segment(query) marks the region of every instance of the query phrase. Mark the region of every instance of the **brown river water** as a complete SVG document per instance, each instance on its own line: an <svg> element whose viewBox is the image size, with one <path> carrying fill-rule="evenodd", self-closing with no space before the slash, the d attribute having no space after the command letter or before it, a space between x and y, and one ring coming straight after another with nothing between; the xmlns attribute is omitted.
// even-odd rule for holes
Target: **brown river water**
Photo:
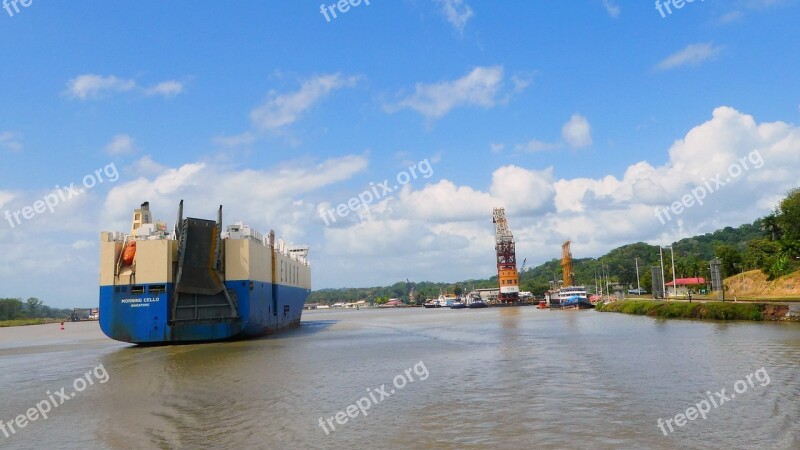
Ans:
<svg viewBox="0 0 800 450"><path fill-rule="evenodd" d="M67 323L63 332L58 324L0 329L0 448L60 449L201 448L312 449L321 448L567 448L618 449L717 448L800 449L800 324L663 320L594 311L552 311L525 307L472 310L379 309L306 311L300 328L273 337L237 342L139 348L105 338L96 323Z"/></svg>

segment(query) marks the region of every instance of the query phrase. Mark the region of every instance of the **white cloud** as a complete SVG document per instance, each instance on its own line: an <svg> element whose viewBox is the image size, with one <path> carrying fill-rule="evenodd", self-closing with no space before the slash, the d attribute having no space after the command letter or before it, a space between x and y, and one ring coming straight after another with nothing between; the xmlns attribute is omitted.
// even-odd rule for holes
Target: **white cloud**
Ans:
<svg viewBox="0 0 800 450"><path fill-rule="evenodd" d="M591 127L587 119L579 114L573 114L571 118L562 128L562 138L573 148L580 148L588 146L592 144Z"/></svg>
<svg viewBox="0 0 800 450"><path fill-rule="evenodd" d="M10 202L15 198L15 196L12 192L0 190L0 208L1 208Z"/></svg>
<svg viewBox="0 0 800 450"><path fill-rule="evenodd" d="M490 151L493 153L499 153L503 151L505 147L505 144L501 143L490 143Z"/></svg>
<svg viewBox="0 0 800 450"><path fill-rule="evenodd" d="M39 216L12 230L0 225L0 254L4 255L0 276L14 281L6 290L28 296L52 291L51 287L38 288L36 280L46 279L69 286L61 298L78 299L96 285L96 251L94 230L127 230L132 208L148 199L158 219L173 221L178 200L185 198L188 217L214 217L216 206L223 203L225 223L243 219L262 231L272 228L292 242L311 242L315 289L332 286L358 286L387 284L401 279L447 281L492 275L495 270L491 208L505 205L519 254L532 265L558 257L562 240L573 239L573 253L579 257L597 256L619 245L640 241L661 243L751 221L767 212L797 182L796 172L800 171L800 127L782 122L758 123L755 118L728 107L720 107L705 121L695 126L662 152L667 158L662 165L641 161L629 165L621 175L575 178L566 170L561 177L551 168L540 170L509 164L493 169L489 186L479 187L472 178L417 180L374 208L377 212L365 222L342 220L327 228L316 212L322 198L344 199L352 195L340 183L365 172L368 162L364 156L349 156L316 163L301 160L269 168L237 168L201 162L166 168L146 157L121 171L124 175L104 197L101 188L64 204L54 213ZM750 169L706 198L703 205L696 205L662 226L654 214L655 208L669 205L717 174L727 174L730 166L747 158L756 148L762 157L763 168L750 161ZM24 192L0 192L0 208L16 210L42 197L51 186ZM57 237L46 231L59 229ZM362 268L371 267L367 278Z"/></svg>
<svg viewBox="0 0 800 450"><path fill-rule="evenodd" d="M253 110L250 115L252 122L257 128L265 130L276 130L296 122L305 112L333 91L342 88L355 86L359 77L347 77L337 73L319 76L303 82L300 89L295 92L277 95L273 92L265 103Z"/></svg>
<svg viewBox="0 0 800 450"><path fill-rule="evenodd" d="M541 212L552 209L555 192L553 185L553 169L549 168L541 171L526 169L512 165L498 168L493 174L490 190L492 197L496 199L498 203L509 209L513 209L518 214Z"/></svg>
<svg viewBox="0 0 800 450"><path fill-rule="evenodd" d="M125 183L117 183L106 198L106 216L122 227L128 219L131 207L147 199L153 205L165 205L168 209L182 197L195 210L222 203L231 216L251 221L251 225L260 227L275 226L266 219L281 220L291 228L301 228L302 222L308 220L313 208L309 202L293 203L293 200L301 200L308 194L335 183L346 180L367 168L367 159L361 156L347 156L331 159L315 165L302 161L280 167L260 170L252 169L235 170L201 162L190 163L174 168L164 168L156 173L158 166L147 160L151 171ZM288 222L292 211L302 213L302 220L297 223Z"/></svg>
<svg viewBox="0 0 800 450"><path fill-rule="evenodd" d="M93 74L83 74L69 80L64 95L73 99L83 100L98 99L115 93L135 91L151 96L158 95L166 98L175 96L183 92L184 86L181 82L170 80L158 83L148 88L140 88L135 79L129 79L119 78L113 75L105 76Z"/></svg>
<svg viewBox="0 0 800 450"><path fill-rule="evenodd" d="M725 24L734 22L744 17L744 14L740 11L731 11L721 16L718 20L720 24Z"/></svg>
<svg viewBox="0 0 800 450"><path fill-rule="evenodd" d="M473 277L485 277L494 273L494 248L491 209L496 206L505 206L517 243L518 254L534 265L560 256L560 243L567 239L573 239L573 252L580 257L598 256L617 246L639 241L664 243L724 227L749 222L766 213L787 190L798 185L795 174L800 168L800 128L780 122L758 124L754 118L728 107L716 108L710 119L696 126L669 148L667 162L659 166L643 161L631 164L621 177L607 175L594 178L556 178L552 169L537 170L511 165L493 170L491 187L486 190L444 179L424 186L408 185L395 197L386 211L363 223L347 222L324 229L324 246L315 255L319 262L315 279L325 286L381 285L402 279L452 281ZM763 167L756 169L752 161L747 172L709 196L704 204L689 209L663 226L654 215L655 208L669 205L718 173L727 174L729 166L746 157L756 148L763 157ZM370 279L366 281L357 267L371 266ZM412 254L416 264L410 266L406 263ZM340 277L349 271L359 275L351 277Z"/></svg>
<svg viewBox="0 0 800 450"><path fill-rule="evenodd" d="M172 80L168 80L170 81L165 81L145 89L145 93L148 95L159 95L168 98L173 97L183 92L184 88L184 84L178 81Z"/></svg>
<svg viewBox="0 0 800 450"><path fill-rule="evenodd" d="M19 137L16 133L9 131L0 132L0 148L4 148L13 151L19 151L22 149L22 145L19 141Z"/></svg>
<svg viewBox="0 0 800 450"><path fill-rule="evenodd" d="M493 107L497 101L497 95L503 81L503 66L490 66L488 67L476 67L468 74L456 80L429 84L418 83L415 88L415 93L399 102L396 107L390 107L389 110L407 108L415 110L430 119L434 119L442 117L458 106L480 106L486 108Z"/></svg>
<svg viewBox="0 0 800 450"><path fill-rule="evenodd" d="M514 92L518 93L524 91L533 81L535 73L529 73L525 74L520 73L512 75L511 79L514 86Z"/></svg>
<svg viewBox="0 0 800 450"><path fill-rule="evenodd" d="M621 9L619 5L618 5L612 0L603 0L602 2L608 14L613 18L618 18L621 13Z"/></svg>
<svg viewBox="0 0 800 450"><path fill-rule="evenodd" d="M70 97L82 100L97 98L106 93L130 91L136 87L136 82L133 80L121 79L114 76L104 76L92 74L85 74L69 80L65 94Z"/></svg>
<svg viewBox="0 0 800 450"><path fill-rule="evenodd" d="M255 142L256 138L255 134L251 132L245 132L237 135L225 136L216 136L213 140L215 144L225 147L236 147L249 145Z"/></svg>
<svg viewBox="0 0 800 450"><path fill-rule="evenodd" d="M135 151L134 143L134 139L130 136L126 134L119 134L114 136L110 142L105 147L105 151L110 155L118 155L129 154Z"/></svg>
<svg viewBox="0 0 800 450"><path fill-rule="evenodd" d="M151 176L154 174L163 172L167 170L167 167L154 161L150 155L146 155L134 162L130 169L133 175L142 176Z"/></svg>
<svg viewBox="0 0 800 450"><path fill-rule="evenodd" d="M655 67L656 70L668 70L673 69L687 65L698 65L703 62L716 57L722 50L722 46L714 46L710 43L702 43L700 44L691 44L682 50L671 55L659 63Z"/></svg>
<svg viewBox="0 0 800 450"><path fill-rule="evenodd" d="M470 18L473 17L474 13L471 7L463 0L437 0L442 9L442 13L446 19L459 33L463 33L465 27Z"/></svg>
<svg viewBox="0 0 800 450"><path fill-rule="evenodd" d="M84 240L78 240L72 243L72 248L78 250L89 248L91 248L95 246L95 242L94 241Z"/></svg>
<svg viewBox="0 0 800 450"><path fill-rule="evenodd" d="M557 143L550 143L534 139L524 144L520 144L516 146L516 150L522 152L533 153L552 150L558 149L562 146Z"/></svg>

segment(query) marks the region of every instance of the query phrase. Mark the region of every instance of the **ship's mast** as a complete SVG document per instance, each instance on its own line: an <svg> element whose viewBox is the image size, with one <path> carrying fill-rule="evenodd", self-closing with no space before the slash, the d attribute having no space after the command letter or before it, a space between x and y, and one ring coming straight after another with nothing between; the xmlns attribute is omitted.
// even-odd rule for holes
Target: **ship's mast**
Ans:
<svg viewBox="0 0 800 450"><path fill-rule="evenodd" d="M515 240L509 228L505 214L504 208L494 208L493 213L493 221L495 225L496 235L496 248L498 279L500 291L498 299L501 303L516 303L518 299L519 289L518 273L516 267Z"/></svg>

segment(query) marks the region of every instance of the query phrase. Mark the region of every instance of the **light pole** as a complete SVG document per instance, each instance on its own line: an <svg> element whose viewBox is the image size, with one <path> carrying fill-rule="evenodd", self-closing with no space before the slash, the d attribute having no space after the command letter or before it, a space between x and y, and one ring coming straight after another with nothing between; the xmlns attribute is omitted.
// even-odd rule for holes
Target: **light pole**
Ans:
<svg viewBox="0 0 800 450"><path fill-rule="evenodd" d="M663 253L663 247L659 246L660 252L661 275L662 279L662 294L666 300L667 295L666 292L666 284L664 274Z"/></svg>
<svg viewBox="0 0 800 450"><path fill-rule="evenodd" d="M638 257L636 257L635 260L636 267L637 283L637 295L641 295L640 278L639 274L638 261Z"/></svg>
<svg viewBox="0 0 800 450"><path fill-rule="evenodd" d="M675 293L677 293L676 276L675 272L674 253L674 249L672 244L670 247L671 251L672 269L673 285L673 289Z"/></svg>

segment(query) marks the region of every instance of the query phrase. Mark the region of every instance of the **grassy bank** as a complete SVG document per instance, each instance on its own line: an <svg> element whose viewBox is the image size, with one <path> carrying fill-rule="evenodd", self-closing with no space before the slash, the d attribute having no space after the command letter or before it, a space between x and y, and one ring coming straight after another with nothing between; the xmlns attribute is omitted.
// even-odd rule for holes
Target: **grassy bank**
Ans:
<svg viewBox="0 0 800 450"><path fill-rule="evenodd" d="M751 303L710 302L702 303L673 302L634 300L632 301L621 301L609 303L604 305L599 304L596 309L605 312L617 312L629 314L666 318L700 319L715 320L748 320L752 321L777 320L787 313L789 308L782 306ZM786 312L782 312L785 307Z"/></svg>
<svg viewBox="0 0 800 450"><path fill-rule="evenodd" d="M59 319L47 318L45 319L39 318L35 319L18 319L12 320L0 321L0 327L12 327L16 326L37 325L50 323L54 323L62 321L64 319Z"/></svg>

